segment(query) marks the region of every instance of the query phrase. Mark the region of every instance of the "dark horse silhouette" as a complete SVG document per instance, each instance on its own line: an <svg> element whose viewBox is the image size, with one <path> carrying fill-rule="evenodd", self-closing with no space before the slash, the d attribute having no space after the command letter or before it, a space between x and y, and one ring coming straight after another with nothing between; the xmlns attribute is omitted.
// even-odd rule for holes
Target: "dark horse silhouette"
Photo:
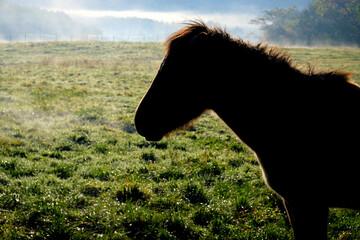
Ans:
<svg viewBox="0 0 360 240"><path fill-rule="evenodd" d="M254 46L232 37L225 31L219 28L211 28L199 21L193 21L169 37L166 43L166 54L156 77L137 109L135 119L137 132L148 140L156 141L173 131L183 128L207 110L213 110L236 134L245 143L256 153L267 185L283 198L296 239L327 239L327 222L329 207L360 209L359 183L360 141L360 128L351 123L359 118L360 87L349 80L351 74L340 71L316 71L311 68L305 72L295 67L287 53L259 44Z"/></svg>

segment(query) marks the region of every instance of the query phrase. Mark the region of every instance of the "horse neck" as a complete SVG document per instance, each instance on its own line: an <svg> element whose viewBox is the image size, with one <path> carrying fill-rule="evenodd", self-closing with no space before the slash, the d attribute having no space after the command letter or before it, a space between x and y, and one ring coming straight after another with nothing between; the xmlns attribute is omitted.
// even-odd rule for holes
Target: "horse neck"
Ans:
<svg viewBox="0 0 360 240"><path fill-rule="evenodd" d="M273 68L268 66L252 66L243 62L224 64L230 67L221 72L227 72L225 79L217 79L221 84L215 86L214 91L215 100L213 109L226 124L248 145L254 150L260 149L264 149L264 144L268 144L275 133L273 132L277 125L282 122L286 113L286 109L296 96L291 90L295 88L301 75L292 69L286 69L282 71L275 65Z"/></svg>
<svg viewBox="0 0 360 240"><path fill-rule="evenodd" d="M222 62L217 71L211 71L219 73L213 75L213 79L210 84L211 88L210 92L212 96L218 96L213 99L217 109L227 106L235 105L232 109L236 109L240 104L249 108L258 109L265 104L260 99L266 99L266 103L270 103L272 101L280 101L284 99L292 97L293 93L290 90L301 87L302 84L306 76L296 69L281 63L280 64L273 61L264 62L264 61L253 58L248 61L232 56ZM212 66L215 70L218 67ZM283 102L282 104L287 104L287 102Z"/></svg>

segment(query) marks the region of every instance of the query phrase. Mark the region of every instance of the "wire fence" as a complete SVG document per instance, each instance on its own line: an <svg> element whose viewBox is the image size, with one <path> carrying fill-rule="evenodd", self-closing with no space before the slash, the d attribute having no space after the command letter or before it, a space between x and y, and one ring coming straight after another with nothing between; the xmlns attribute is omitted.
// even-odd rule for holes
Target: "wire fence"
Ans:
<svg viewBox="0 0 360 240"><path fill-rule="evenodd" d="M85 34L71 35L67 36L54 34L36 34L32 33L14 34L0 34L0 42L37 42L60 41L120 41L143 42L157 42L164 41L168 35L166 34L156 34L152 35L140 34L136 35L126 34L110 34L106 35L102 34Z"/></svg>

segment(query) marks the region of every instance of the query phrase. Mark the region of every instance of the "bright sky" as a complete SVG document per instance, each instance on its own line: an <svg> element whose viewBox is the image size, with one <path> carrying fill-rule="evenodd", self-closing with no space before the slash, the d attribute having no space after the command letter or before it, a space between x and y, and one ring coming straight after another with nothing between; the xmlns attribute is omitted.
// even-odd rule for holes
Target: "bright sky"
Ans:
<svg viewBox="0 0 360 240"><path fill-rule="evenodd" d="M256 18L256 15L243 13L239 14L225 14L221 13L209 14L198 14L191 12L159 12L131 10L129 11L109 11L87 10L78 10L80 9L73 10L61 9L63 10L55 9L49 9L55 11L60 11L64 12L69 15L75 17L88 17L92 18L107 17L132 17L152 19L153 20L171 23L180 23L190 19L196 19L200 18L205 21L212 21L220 24L225 27L240 27L249 29L256 29L256 26L249 24L250 20Z"/></svg>

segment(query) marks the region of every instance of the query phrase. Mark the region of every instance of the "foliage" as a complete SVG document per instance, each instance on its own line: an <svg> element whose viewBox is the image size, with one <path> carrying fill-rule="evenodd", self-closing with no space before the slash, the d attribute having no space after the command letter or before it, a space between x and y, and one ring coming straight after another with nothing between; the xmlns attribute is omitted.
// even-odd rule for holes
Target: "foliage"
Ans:
<svg viewBox="0 0 360 240"><path fill-rule="evenodd" d="M307 8L300 10L295 7L286 9L278 8L271 10L264 11L264 15L252 21L252 23L260 25L266 39L273 42L282 44L319 45L360 45L360 2L357 0L315 0Z"/></svg>
<svg viewBox="0 0 360 240"><path fill-rule="evenodd" d="M268 189L264 182L254 154L212 113L205 114L189 131L181 131L157 143L148 142L134 132L133 123L134 112L138 103L149 86L162 59L162 45L157 43L55 42L49 43L24 43L0 44L0 239L291 239L292 232L280 199ZM348 66L347 70L359 73L359 49L353 48L289 49L300 66L323 59L318 65L323 68L340 68ZM331 239L359 239L360 215L357 211L331 210L329 230ZM359 81L359 74L354 74L354 80Z"/></svg>

